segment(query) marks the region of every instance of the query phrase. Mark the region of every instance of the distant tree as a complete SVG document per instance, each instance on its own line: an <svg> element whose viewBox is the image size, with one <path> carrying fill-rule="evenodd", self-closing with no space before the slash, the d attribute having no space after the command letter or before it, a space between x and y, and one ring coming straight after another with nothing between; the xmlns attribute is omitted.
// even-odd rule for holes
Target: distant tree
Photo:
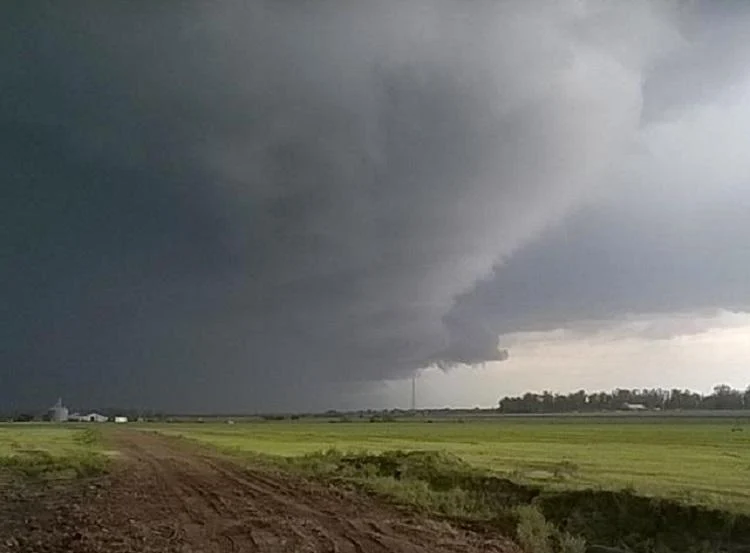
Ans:
<svg viewBox="0 0 750 553"><path fill-rule="evenodd" d="M705 396L689 390L672 389L668 391L660 388L648 389L616 389L611 392L600 392L588 393L583 390L568 394L554 394L550 391L546 390L539 394L528 392L519 397L505 397L499 400L498 411L505 413L527 414L540 413L595 412L623 409L629 404L641 404L650 409L678 410L707 409L736 410L746 408L750 409L750 386L744 391L734 390L730 386L722 384L714 387L713 393Z"/></svg>
<svg viewBox="0 0 750 553"><path fill-rule="evenodd" d="M743 394L727 385L723 384L714 387L714 391L713 395L714 401L714 408L723 410L742 409L744 405L744 401Z"/></svg>
<svg viewBox="0 0 750 553"><path fill-rule="evenodd" d="M556 399L554 395L550 392L545 390L542 394L541 399L542 408L544 412L555 412Z"/></svg>
<svg viewBox="0 0 750 553"><path fill-rule="evenodd" d="M587 395L584 390L580 390L574 393L573 393L568 396L568 407L567 405L569 411L584 411L586 407L586 403Z"/></svg>

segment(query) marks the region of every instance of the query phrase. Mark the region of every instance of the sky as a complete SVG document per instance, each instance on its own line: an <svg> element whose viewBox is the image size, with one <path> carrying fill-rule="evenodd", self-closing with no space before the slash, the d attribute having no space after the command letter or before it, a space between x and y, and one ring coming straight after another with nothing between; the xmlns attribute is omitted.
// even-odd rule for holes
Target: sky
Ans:
<svg viewBox="0 0 750 553"><path fill-rule="evenodd" d="M407 406L412 376L419 375L419 406L493 406L501 396L533 390L611 389L617 387L688 387L704 391L721 382L743 388L750 384L750 207L750 42L750 5L740 1L411 1L283 3L268 0L170 3L18 2L4 4L0 21L0 172L0 408L45 407L61 395L71 406L123 406L185 412L245 412Z"/></svg>

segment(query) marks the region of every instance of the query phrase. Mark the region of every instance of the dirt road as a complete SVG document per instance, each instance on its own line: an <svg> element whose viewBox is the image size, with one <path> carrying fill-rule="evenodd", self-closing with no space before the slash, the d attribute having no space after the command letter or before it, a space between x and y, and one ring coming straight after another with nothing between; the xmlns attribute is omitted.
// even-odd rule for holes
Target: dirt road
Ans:
<svg viewBox="0 0 750 553"><path fill-rule="evenodd" d="M6 498L0 516L0 552L46 552L101 553L132 552L229 553L334 552L339 553L416 552L489 552L508 553L516 549L504 539L477 535L453 528L448 524L402 513L356 493L340 490L294 477L247 469L208 450L189 445L180 440L139 431L120 431L111 436L123 457L112 474L99 481L53 490L39 491L31 495Z"/></svg>

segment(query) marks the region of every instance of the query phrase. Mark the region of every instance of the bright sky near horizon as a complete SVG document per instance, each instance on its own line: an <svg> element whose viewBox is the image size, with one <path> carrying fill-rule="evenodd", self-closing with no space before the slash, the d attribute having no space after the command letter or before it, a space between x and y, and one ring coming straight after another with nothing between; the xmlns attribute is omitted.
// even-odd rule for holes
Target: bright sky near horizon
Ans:
<svg viewBox="0 0 750 553"><path fill-rule="evenodd" d="M589 335L565 330L523 333L505 337L512 342L513 355L508 361L477 366L470 370L442 371L434 368L420 372L417 383L419 408L462 407L495 407L501 397L522 395L530 391L539 393L545 390L567 393L583 389L589 392L610 391L615 388L637 388L688 389L709 395L715 385L724 384L744 391L750 384L750 314L717 313L716 316L698 317L698 326L686 334L656 338L647 336L627 323ZM386 382L375 402L368 404L373 408L393 407L409 408L411 400L411 384L407 380ZM658 325L685 324L686 317L661 318ZM359 397L352 407L364 401ZM642 321L638 326L645 325L651 321Z"/></svg>

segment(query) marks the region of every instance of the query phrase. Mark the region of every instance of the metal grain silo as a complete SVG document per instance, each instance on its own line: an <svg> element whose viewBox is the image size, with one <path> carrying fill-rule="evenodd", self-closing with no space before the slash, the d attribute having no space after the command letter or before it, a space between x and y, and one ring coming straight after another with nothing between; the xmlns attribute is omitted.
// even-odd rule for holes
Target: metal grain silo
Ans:
<svg viewBox="0 0 750 553"><path fill-rule="evenodd" d="M57 402L54 406L49 409L49 416L51 421L56 422L66 422L68 419L69 412L67 407L62 404L62 400L60 397Z"/></svg>

